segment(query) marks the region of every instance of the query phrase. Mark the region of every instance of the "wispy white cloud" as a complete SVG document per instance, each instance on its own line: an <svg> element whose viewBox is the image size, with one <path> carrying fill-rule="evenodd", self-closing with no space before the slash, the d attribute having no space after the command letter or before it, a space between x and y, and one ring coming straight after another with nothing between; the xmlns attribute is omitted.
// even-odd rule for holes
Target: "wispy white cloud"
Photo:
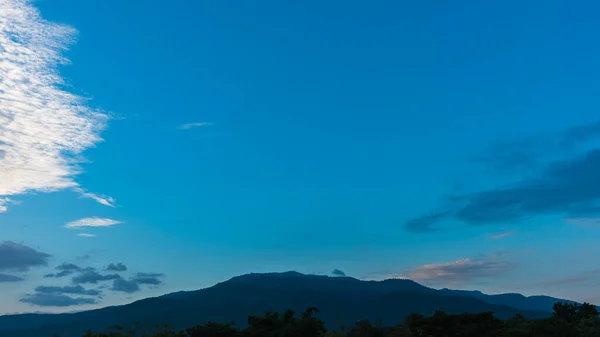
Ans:
<svg viewBox="0 0 600 337"><path fill-rule="evenodd" d="M124 223L123 222L107 218L91 217L89 218L85 218L77 220L70 222L65 225L66 228L72 228L93 227L108 227Z"/></svg>
<svg viewBox="0 0 600 337"><path fill-rule="evenodd" d="M0 0L0 171L2 175L0 182L0 212L6 211L8 197L34 192L49 192L79 187L74 178L80 171L81 153L101 141L100 134L108 119L107 115L89 108L85 99L66 90L67 86L57 69L57 65L69 63L61 54L74 39L76 31L71 27L45 21L28 0ZM104 204L113 204L110 199L89 194L88 197Z"/></svg>
<svg viewBox="0 0 600 337"><path fill-rule="evenodd" d="M15 203L14 202L14 201L8 198L4 198L0 197L0 213L6 212L7 210L7 205Z"/></svg>
<svg viewBox="0 0 600 337"><path fill-rule="evenodd" d="M73 189L73 190L81 195L82 197L91 199L103 205L110 207L115 207L115 203L116 201L113 197L92 193L88 192L80 187L77 187Z"/></svg>
<svg viewBox="0 0 600 337"><path fill-rule="evenodd" d="M192 123L189 123L183 124L179 126L179 129L183 130L187 130L195 128L209 126L213 125L213 123L211 122L196 122Z"/></svg>
<svg viewBox="0 0 600 337"><path fill-rule="evenodd" d="M95 234L85 233L81 233L77 234L77 236L84 237L93 237L97 236Z"/></svg>

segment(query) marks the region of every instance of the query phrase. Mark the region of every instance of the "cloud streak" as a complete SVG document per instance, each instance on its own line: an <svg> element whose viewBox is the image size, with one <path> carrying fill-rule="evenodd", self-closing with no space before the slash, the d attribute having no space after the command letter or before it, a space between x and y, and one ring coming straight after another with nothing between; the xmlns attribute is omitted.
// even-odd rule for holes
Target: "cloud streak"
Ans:
<svg viewBox="0 0 600 337"><path fill-rule="evenodd" d="M111 219L105 218L92 217L90 218L85 218L77 220L70 222L65 225L66 228L73 228L71 229L86 227L108 227L120 224L124 223L123 222Z"/></svg>
<svg viewBox="0 0 600 337"><path fill-rule="evenodd" d="M82 152L102 141L100 134L108 120L107 115L89 108L85 99L65 90L67 86L57 69L58 65L69 63L61 54L73 40L76 32L72 27L46 22L27 0L2 0L0 4L0 169L2 175L0 182L0 212L6 212L11 197L34 192L50 192L73 188L83 196L109 206L114 203L114 199L86 192L74 181L74 177L82 171L79 165Z"/></svg>
<svg viewBox="0 0 600 337"><path fill-rule="evenodd" d="M193 123L188 123L180 125L179 128L181 130L188 130L196 128L208 126L212 126L214 124L211 122L195 122Z"/></svg>
<svg viewBox="0 0 600 337"><path fill-rule="evenodd" d="M107 196L88 192L80 187L77 187L73 189L73 190L78 193L84 198L92 199L93 200L103 205L110 207L115 207L116 200L114 198Z"/></svg>
<svg viewBox="0 0 600 337"><path fill-rule="evenodd" d="M77 234L77 236L84 237L93 237L97 236L95 234L85 233L81 233Z"/></svg>

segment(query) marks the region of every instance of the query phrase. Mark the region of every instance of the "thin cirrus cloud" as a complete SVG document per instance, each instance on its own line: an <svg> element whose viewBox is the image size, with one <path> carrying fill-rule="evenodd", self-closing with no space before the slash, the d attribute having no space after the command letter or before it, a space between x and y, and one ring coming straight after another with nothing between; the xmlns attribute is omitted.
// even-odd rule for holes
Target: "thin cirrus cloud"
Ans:
<svg viewBox="0 0 600 337"><path fill-rule="evenodd" d="M100 133L105 127L108 116L87 106L86 99L65 90L66 84L58 71L58 65L69 63L62 53L74 39L76 31L71 27L45 21L34 7L27 0L2 0L0 4L0 55L0 115L0 170L5 178L0 180L0 213L7 211L7 206L14 202L13 197L33 192L49 192L71 189L85 197L109 206L114 204L114 199L85 191L73 180L80 171L81 153L101 141Z"/></svg>
<svg viewBox="0 0 600 337"><path fill-rule="evenodd" d="M211 126L214 124L211 122L195 122L191 123L186 123L179 126L179 129L182 130L188 130L201 127Z"/></svg>
<svg viewBox="0 0 600 337"><path fill-rule="evenodd" d="M498 233L491 233L487 234L487 237L491 239L500 239L512 236L516 233L512 232L500 232Z"/></svg>
<svg viewBox="0 0 600 337"><path fill-rule="evenodd" d="M91 217L89 218L85 218L73 221L66 224L64 227L74 229L88 227L109 227L124 223L123 222L107 218Z"/></svg>
<svg viewBox="0 0 600 337"><path fill-rule="evenodd" d="M95 234L85 233L78 233L77 236L82 237L96 237L96 235Z"/></svg>
<svg viewBox="0 0 600 337"><path fill-rule="evenodd" d="M114 198L107 196L88 192L80 187L77 187L73 189L73 190L81 195L81 197L91 199L103 205L110 207L115 207L116 200Z"/></svg>
<svg viewBox="0 0 600 337"><path fill-rule="evenodd" d="M514 268L513 264L507 259L502 257L501 253L490 255L484 255L473 258L467 258L449 262L441 263L435 263L422 265L398 274L389 273L385 274L376 274L366 278L371 280L394 279L409 279L423 284L428 286L449 287L460 287L487 279L500 277Z"/></svg>

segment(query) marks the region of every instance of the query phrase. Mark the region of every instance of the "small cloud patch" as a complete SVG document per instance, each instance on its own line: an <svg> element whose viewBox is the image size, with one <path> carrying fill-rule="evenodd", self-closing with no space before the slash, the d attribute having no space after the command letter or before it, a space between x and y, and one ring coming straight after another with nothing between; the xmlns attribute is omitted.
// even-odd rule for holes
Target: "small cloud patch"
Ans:
<svg viewBox="0 0 600 337"><path fill-rule="evenodd" d="M159 279L165 276L164 274L156 273L137 273L133 279L136 283L141 284L154 285L158 285L162 284L162 281L163 280Z"/></svg>
<svg viewBox="0 0 600 337"><path fill-rule="evenodd" d="M111 290L115 291L128 293L132 293L136 292L140 290L139 284L134 280L126 280L121 278L113 280L113 285L111 289Z"/></svg>
<svg viewBox="0 0 600 337"><path fill-rule="evenodd" d="M127 266L122 263L118 263L114 264L115 263L111 263L105 268L107 271L111 271L120 272L127 271Z"/></svg>
<svg viewBox="0 0 600 337"><path fill-rule="evenodd" d="M346 273L339 269L334 269L331 274L334 276L346 276Z"/></svg>
<svg viewBox="0 0 600 337"><path fill-rule="evenodd" d="M44 278L59 278L71 275L75 273L75 272L79 272L83 270L83 269L78 266L74 264L68 263L62 263L62 264L54 268L60 272L56 273L52 273L44 275Z"/></svg>
<svg viewBox="0 0 600 337"><path fill-rule="evenodd" d="M161 278L166 275L159 273L136 273L133 277L128 280L121 278L114 280L111 290L120 292L131 293L136 292L141 290L140 285L144 285L157 286L163 283L162 282Z"/></svg>
<svg viewBox="0 0 600 337"><path fill-rule="evenodd" d="M104 275L94 271L87 271L76 276L72 278L72 284L96 284L99 282L104 281L115 280L121 278L118 274L110 274Z"/></svg>

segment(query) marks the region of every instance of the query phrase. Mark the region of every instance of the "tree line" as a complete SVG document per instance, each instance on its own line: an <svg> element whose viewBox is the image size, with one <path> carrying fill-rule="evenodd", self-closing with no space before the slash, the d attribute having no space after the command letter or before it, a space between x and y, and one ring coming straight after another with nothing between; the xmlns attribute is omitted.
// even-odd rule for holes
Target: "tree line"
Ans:
<svg viewBox="0 0 600 337"><path fill-rule="evenodd" d="M259 316L249 316L246 328L237 328L233 322L227 323L208 322L202 325L197 325L177 332L167 326L159 326L147 329L115 327L114 331L106 332L88 332L82 337L600 337L600 319L597 307L588 303L581 304L563 303L554 304L552 317L541 319L528 319L519 314L507 320L501 320L495 317L492 312L455 314L448 314L438 311L429 316L409 314L402 323L391 326L384 326L381 322L357 321L353 326L341 326L334 330L327 330L324 322L317 317L318 312L317 308L310 308L298 315L292 310L288 310L283 313L269 312Z"/></svg>

